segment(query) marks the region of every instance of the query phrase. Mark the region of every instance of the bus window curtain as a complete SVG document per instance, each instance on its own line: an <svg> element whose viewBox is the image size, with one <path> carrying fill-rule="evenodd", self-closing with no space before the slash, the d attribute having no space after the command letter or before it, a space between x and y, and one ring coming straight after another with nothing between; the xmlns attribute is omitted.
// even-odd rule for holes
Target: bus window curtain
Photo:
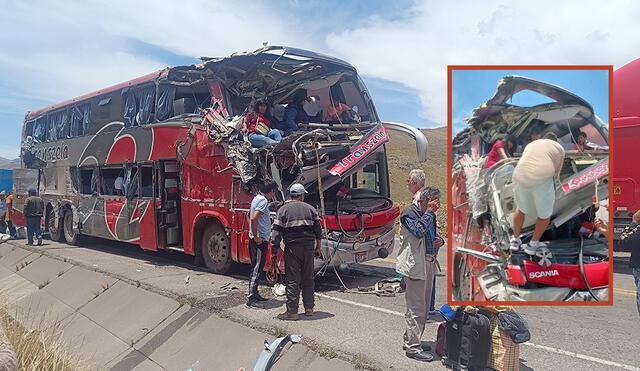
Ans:
<svg viewBox="0 0 640 371"><path fill-rule="evenodd" d="M70 170L70 176L72 185L75 192L79 192L81 190L80 187L80 175L79 168L77 167L71 167Z"/></svg>
<svg viewBox="0 0 640 371"><path fill-rule="evenodd" d="M138 173L136 167L129 167L126 172L124 185L125 191L125 196L130 199L138 197Z"/></svg>
<svg viewBox="0 0 640 371"><path fill-rule="evenodd" d="M88 129L90 116L90 107L89 103L84 105L76 105L71 108L70 119L69 118L70 124L69 137L73 137L80 136L84 135L88 133Z"/></svg>
<svg viewBox="0 0 640 371"><path fill-rule="evenodd" d="M155 104L155 86L146 88L139 90L139 103L137 119L137 125L143 125L147 124L152 123Z"/></svg>
<svg viewBox="0 0 640 371"><path fill-rule="evenodd" d="M134 95L132 91L128 90L123 92L123 122L125 127L130 127L136 125L137 103Z"/></svg>
<svg viewBox="0 0 640 371"><path fill-rule="evenodd" d="M35 122L33 133L33 138L39 142L43 142L45 140L46 130L46 116L38 118Z"/></svg>
<svg viewBox="0 0 640 371"><path fill-rule="evenodd" d="M159 85L159 93L156 114L157 119L161 121L167 119L171 117L173 112L173 103L176 91L176 87L171 85Z"/></svg>
<svg viewBox="0 0 640 371"><path fill-rule="evenodd" d="M99 193L100 183L99 174L99 170L98 168L94 168L92 173L91 180L91 193L93 194L97 194Z"/></svg>
<svg viewBox="0 0 640 371"><path fill-rule="evenodd" d="M49 115L48 140L50 141L54 141L65 138L65 128L67 121L68 114L66 110L53 113Z"/></svg>

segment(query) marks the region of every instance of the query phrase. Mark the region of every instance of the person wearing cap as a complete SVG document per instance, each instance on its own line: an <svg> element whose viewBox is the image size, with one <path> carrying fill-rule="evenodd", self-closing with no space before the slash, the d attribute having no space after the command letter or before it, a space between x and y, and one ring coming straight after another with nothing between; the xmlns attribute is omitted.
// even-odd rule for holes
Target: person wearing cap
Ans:
<svg viewBox="0 0 640 371"><path fill-rule="evenodd" d="M258 280L261 273L263 272L266 261L267 250L271 227L271 222L269 210L269 202L275 195L277 189L277 184L272 180L266 180L260 187L260 192L253 198L250 209L249 216L249 248L251 264L251 275L249 285L249 294L247 298L246 306L250 308L263 308L260 302L268 300L260 295L258 291Z"/></svg>
<svg viewBox="0 0 640 371"><path fill-rule="evenodd" d="M44 211L44 201L38 196L35 189L29 189L28 192L29 197L26 200L24 208L24 214L26 219L27 229L27 245L33 245L34 239L34 234L37 239L38 245L42 245L41 226L40 228L41 221Z"/></svg>
<svg viewBox="0 0 640 371"><path fill-rule="evenodd" d="M7 225L5 219L5 218L7 211L6 196L6 192L1 190L0 195L0 216L2 216L2 218L0 218L0 231L1 235L6 233Z"/></svg>
<svg viewBox="0 0 640 371"><path fill-rule="evenodd" d="M258 101L254 107L254 111L249 112L246 116L243 131L244 132L248 133L248 138L253 147L262 147L266 145L274 145L280 143L282 137L280 131L272 128L272 125L267 113L267 105L265 101Z"/></svg>
<svg viewBox="0 0 640 371"><path fill-rule="evenodd" d="M300 90L294 94L293 98L286 108L284 114L284 120L278 124L277 128L284 132L284 136L288 136L300 129L297 123L309 124L309 118L304 108L304 103L308 100L306 91Z"/></svg>
<svg viewBox="0 0 640 371"><path fill-rule="evenodd" d="M436 232L436 217L435 212L440 208L440 190L434 187L426 186L420 192L417 204L412 204L401 212L400 219L401 224L400 235L400 247L396 261L396 272L404 276L406 286L405 295L406 308L405 317L406 325L403 348L407 357L420 361L429 362L433 360L433 355L428 353L429 347L422 345L421 339L428 316L432 294L432 288L436 267L436 259L437 249L443 245L444 241Z"/></svg>
<svg viewBox="0 0 640 371"><path fill-rule="evenodd" d="M303 305L307 316L312 316L314 308L314 256L320 256L322 232L319 215L315 208L304 202L306 191L303 185L295 183L290 187L289 192L291 199L280 208L273 223L271 240L272 248L272 255L276 254L281 242L284 242L285 277L287 301L285 312L278 315L277 319L294 321L299 319L298 313L300 292L302 292Z"/></svg>
<svg viewBox="0 0 640 371"><path fill-rule="evenodd" d="M564 162L565 152L563 148L557 141L556 135L550 131L542 138L539 132L532 132L533 141L526 146L513 172L512 179L514 189L516 208L513 219L513 229L514 235L510 241L510 249L514 251L519 250L522 243L520 236L526 215L534 215L536 219L533 235L530 241L524 248L524 252L530 255L535 255L539 247L545 246L539 241L549 224L555 202L555 191L554 176L559 175Z"/></svg>

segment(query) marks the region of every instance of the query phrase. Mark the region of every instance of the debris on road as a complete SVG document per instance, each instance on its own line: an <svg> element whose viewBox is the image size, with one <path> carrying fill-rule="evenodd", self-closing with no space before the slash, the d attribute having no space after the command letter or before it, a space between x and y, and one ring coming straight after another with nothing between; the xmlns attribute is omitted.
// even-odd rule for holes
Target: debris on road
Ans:
<svg viewBox="0 0 640 371"><path fill-rule="evenodd" d="M271 340L272 341L265 340L265 348L254 362L252 366L252 371L266 371L270 370L277 360L284 347L288 344L289 340L293 344L301 342L301 335L293 334Z"/></svg>

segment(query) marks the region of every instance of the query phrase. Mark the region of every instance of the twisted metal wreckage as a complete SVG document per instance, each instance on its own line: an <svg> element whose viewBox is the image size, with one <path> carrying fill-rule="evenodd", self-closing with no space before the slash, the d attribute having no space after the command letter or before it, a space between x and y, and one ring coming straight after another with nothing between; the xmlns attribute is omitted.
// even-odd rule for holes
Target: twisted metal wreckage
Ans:
<svg viewBox="0 0 640 371"><path fill-rule="evenodd" d="M452 191L454 251L453 297L457 300L604 300L608 297L609 253L608 238L595 232L586 235L581 227L593 222L601 201L608 199L608 128L594 113L592 106L581 98L557 86L517 76L508 76L500 80L495 95L473 111L472 116L466 120L470 125L453 138ZM553 132L567 153L560 174L555 179L555 202L550 224L542 239L547 244L533 258L520 251L512 252L509 248L513 216L515 212L514 187L511 176L524 147L530 140L530 134L536 125L542 125L543 132ZM492 144L508 135L514 137L517 142L513 157L504 159L487 169L482 168ZM509 102L515 94L522 91L534 92L545 96L549 102L530 107L520 107ZM521 233L526 244L534 230L535 218L528 214ZM577 137L580 132L587 134L589 139L583 150L576 149Z"/></svg>

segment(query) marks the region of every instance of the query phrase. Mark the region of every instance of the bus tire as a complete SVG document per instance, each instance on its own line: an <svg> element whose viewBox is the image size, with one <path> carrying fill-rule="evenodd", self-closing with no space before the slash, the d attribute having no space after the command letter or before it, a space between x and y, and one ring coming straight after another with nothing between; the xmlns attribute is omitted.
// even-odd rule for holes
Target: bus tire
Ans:
<svg viewBox="0 0 640 371"><path fill-rule="evenodd" d="M65 211L63 219L63 227L64 237L68 244L75 245L79 244L80 237L79 233L75 232L73 229L73 211L69 209Z"/></svg>
<svg viewBox="0 0 640 371"><path fill-rule="evenodd" d="M219 274L225 274L229 273L233 265L233 261L231 255L231 246L229 237L227 236L223 227L218 223L209 223L206 227L203 233L200 247L201 251L201 255L206 266L211 272Z"/></svg>
<svg viewBox="0 0 640 371"><path fill-rule="evenodd" d="M454 300L465 301L471 300L472 295L470 287L470 274L466 259L460 254L456 254L454 261L454 280L453 284Z"/></svg>
<svg viewBox="0 0 640 371"><path fill-rule="evenodd" d="M52 241L64 242L64 235L62 229L62 218L56 219L56 216L53 207L48 207L46 217L47 227L48 233L49 231L49 236Z"/></svg>

